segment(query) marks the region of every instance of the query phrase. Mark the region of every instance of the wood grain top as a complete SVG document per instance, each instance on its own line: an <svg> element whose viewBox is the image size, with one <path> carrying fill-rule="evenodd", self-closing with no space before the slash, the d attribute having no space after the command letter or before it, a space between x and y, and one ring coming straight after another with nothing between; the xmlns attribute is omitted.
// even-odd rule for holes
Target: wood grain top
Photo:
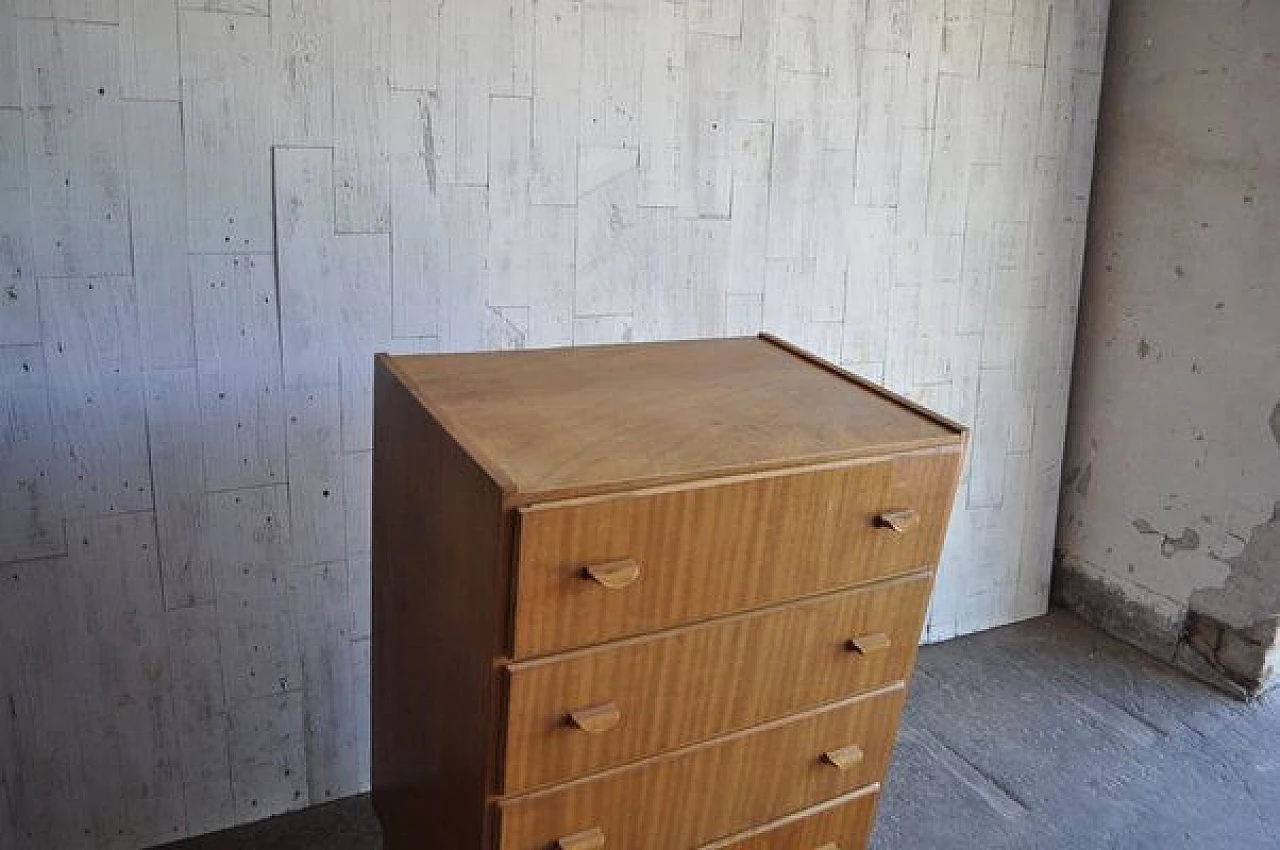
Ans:
<svg viewBox="0 0 1280 850"><path fill-rule="evenodd" d="M379 355L379 365L396 375L427 409L506 491L510 504L631 489L637 487L961 442L965 429L781 341L760 337L447 355Z"/></svg>

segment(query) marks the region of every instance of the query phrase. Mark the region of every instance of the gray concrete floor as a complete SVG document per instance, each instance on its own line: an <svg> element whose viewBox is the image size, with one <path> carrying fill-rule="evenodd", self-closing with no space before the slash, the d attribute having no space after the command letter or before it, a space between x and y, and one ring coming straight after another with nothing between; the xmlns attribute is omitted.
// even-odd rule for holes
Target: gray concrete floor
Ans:
<svg viewBox="0 0 1280 850"><path fill-rule="evenodd" d="M1061 610L1049 616L923 649L874 838L875 850L1035 848L1197 848L1280 848L1280 691L1251 704L1238 703L1111 639ZM374 850L382 843L366 796L167 846L172 850Z"/></svg>

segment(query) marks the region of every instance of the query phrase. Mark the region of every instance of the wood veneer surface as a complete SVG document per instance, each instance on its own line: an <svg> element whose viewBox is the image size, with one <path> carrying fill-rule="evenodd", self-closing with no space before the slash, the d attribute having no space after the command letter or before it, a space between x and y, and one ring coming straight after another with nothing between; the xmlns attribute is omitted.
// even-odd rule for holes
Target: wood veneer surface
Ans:
<svg viewBox="0 0 1280 850"><path fill-rule="evenodd" d="M774 473L638 493L521 509L513 655L522 658L596 643L888 577L935 563L946 527L960 461L959 445L876 461L854 461L814 471ZM638 581L614 591L582 578L583 566L621 558L635 559L642 567ZM880 513L901 508L915 509L921 521L903 534L876 524Z"/></svg>
<svg viewBox="0 0 1280 850"><path fill-rule="evenodd" d="M858 850L865 847L870 838L879 797L879 785L873 785L772 823L705 846L698 850Z"/></svg>
<svg viewBox="0 0 1280 850"><path fill-rule="evenodd" d="M924 573L869 588L846 592L590 650L510 666L504 792L509 794L587 774L815 707L907 677L915 656L932 577ZM569 711L607 704L615 706L622 720L610 730L591 734L565 722ZM862 654L848 644L852 637L884 634L889 646Z"/></svg>
<svg viewBox="0 0 1280 850"><path fill-rule="evenodd" d="M500 801L500 850L548 850L561 837L594 828L604 830L607 850L694 850L701 845L780 818L878 781L887 765L905 693L900 685L675 754L529 795ZM863 749L863 758L848 771L841 770L823 761L824 752L853 745Z"/></svg>
<svg viewBox="0 0 1280 850"><path fill-rule="evenodd" d="M372 781L388 847L474 848L487 828L484 802L494 773L500 719L500 681L490 665L504 641L508 593L505 566L510 524L501 507L501 491L385 371L379 370L375 377L378 408L375 426L374 502L372 616ZM430 817L423 817L423 799L431 799Z"/></svg>
<svg viewBox="0 0 1280 850"><path fill-rule="evenodd" d="M452 355L400 356L392 360L401 379L518 501L620 489L641 485L955 442L961 430L941 418L923 414L877 389L869 389L831 368L819 367L780 343L754 337L746 338Z"/></svg>

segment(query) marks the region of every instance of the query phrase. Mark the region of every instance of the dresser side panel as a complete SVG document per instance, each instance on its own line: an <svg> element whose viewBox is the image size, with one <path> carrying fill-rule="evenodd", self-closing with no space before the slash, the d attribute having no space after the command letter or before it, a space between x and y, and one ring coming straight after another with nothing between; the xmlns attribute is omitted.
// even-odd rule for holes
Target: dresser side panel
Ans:
<svg viewBox="0 0 1280 850"><path fill-rule="evenodd" d="M380 357L375 378L372 681L373 796L389 850L412 847L443 847L480 850L488 845L485 799L494 780L500 695L492 660L506 644L511 516L502 510L503 492L427 412Z"/></svg>

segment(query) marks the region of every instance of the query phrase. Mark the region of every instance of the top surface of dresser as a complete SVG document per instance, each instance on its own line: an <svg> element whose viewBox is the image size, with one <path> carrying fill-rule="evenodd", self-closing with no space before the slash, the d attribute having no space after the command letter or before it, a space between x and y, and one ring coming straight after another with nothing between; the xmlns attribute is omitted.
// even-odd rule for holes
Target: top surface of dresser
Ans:
<svg viewBox="0 0 1280 850"><path fill-rule="evenodd" d="M764 335L757 337L480 354L384 356L383 362L505 491L511 505L909 450L960 442L962 427Z"/></svg>

